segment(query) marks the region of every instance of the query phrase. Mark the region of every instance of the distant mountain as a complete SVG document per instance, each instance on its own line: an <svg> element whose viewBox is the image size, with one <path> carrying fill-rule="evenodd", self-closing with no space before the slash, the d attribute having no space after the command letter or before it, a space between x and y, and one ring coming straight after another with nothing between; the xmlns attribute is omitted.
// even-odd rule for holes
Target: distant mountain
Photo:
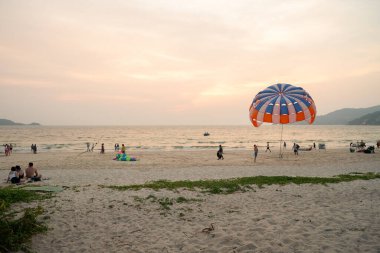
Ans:
<svg viewBox="0 0 380 253"><path fill-rule="evenodd" d="M342 109L326 114L327 115L317 116L317 117L314 124L319 125L346 125L350 122L364 116L375 112L380 111L380 105L376 106L367 108L346 108Z"/></svg>
<svg viewBox="0 0 380 253"><path fill-rule="evenodd" d="M28 124L17 123L7 119L0 119L0 125L40 125L39 123L35 123L35 122Z"/></svg>
<svg viewBox="0 0 380 253"><path fill-rule="evenodd" d="M380 111L378 111L376 112L367 114L357 119L353 120L347 123L350 125L380 125Z"/></svg>

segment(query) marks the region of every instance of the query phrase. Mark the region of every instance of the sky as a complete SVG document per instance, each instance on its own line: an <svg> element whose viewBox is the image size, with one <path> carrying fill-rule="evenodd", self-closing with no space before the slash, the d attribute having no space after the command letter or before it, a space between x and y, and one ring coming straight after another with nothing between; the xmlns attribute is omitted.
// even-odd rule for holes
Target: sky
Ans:
<svg viewBox="0 0 380 253"><path fill-rule="evenodd" d="M258 92L275 83L288 83L302 87L313 97L317 108L317 115L323 115L341 108L361 108L380 105L380 1L374 0L237 0L233 1L227 0L138 0L66 0L0 0L0 117L23 123L38 122L44 125L249 125L248 110L254 97Z"/></svg>

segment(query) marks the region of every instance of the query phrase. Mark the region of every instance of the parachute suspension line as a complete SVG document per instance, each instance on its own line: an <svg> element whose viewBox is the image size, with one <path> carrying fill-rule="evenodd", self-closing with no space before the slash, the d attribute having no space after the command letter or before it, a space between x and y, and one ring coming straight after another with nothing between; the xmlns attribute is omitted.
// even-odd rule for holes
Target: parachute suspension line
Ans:
<svg viewBox="0 0 380 253"><path fill-rule="evenodd" d="M281 124L281 132L280 147L280 152L279 157L282 158L283 158L282 149L282 142L283 128L283 124Z"/></svg>

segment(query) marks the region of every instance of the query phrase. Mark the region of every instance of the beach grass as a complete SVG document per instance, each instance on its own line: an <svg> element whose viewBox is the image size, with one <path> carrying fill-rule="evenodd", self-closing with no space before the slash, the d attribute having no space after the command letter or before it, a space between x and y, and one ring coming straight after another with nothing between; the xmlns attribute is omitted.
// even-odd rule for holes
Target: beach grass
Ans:
<svg viewBox="0 0 380 253"><path fill-rule="evenodd" d="M26 243L28 243L33 235L39 233L47 231L47 227L44 223L37 220L37 217L43 213L43 208L39 206L35 208L27 208L23 210L24 212L22 216L17 219L15 217L17 213L8 211L12 204L22 202L28 202L50 198L52 194L44 193L40 193L24 190L22 188L6 187L0 189L0 252L16 251L21 250L25 252L29 251Z"/></svg>
<svg viewBox="0 0 380 253"><path fill-rule="evenodd" d="M0 188L0 213L2 213L9 208L12 204L20 202L30 202L32 201L45 199L50 197L52 195L48 193L41 194L43 193L39 193L32 191L28 191L21 188L7 187L3 187L5 188Z"/></svg>
<svg viewBox="0 0 380 253"><path fill-rule="evenodd" d="M148 201L151 203L158 203L163 210L168 210L172 209L170 207L174 205L176 203L180 204L185 203L195 202L199 202L203 201L202 199L188 198L181 196L175 198L163 197L158 197L154 195L151 194L145 198L140 197L136 196L133 196L134 201L141 203L145 203L143 202Z"/></svg>
<svg viewBox="0 0 380 253"><path fill-rule="evenodd" d="M191 181L187 180L175 181L162 180L154 181L143 184L116 186L100 186L120 191L127 190L139 190L144 188L156 190L164 189L173 190L181 188L190 190L201 189L202 191L214 194L227 194L239 191L245 191L250 188L251 185L256 185L260 188L266 185L307 184L323 184L323 185L354 181L355 180L365 180L380 179L380 174L378 173L367 172L369 173L354 173L338 175L333 177L301 177L279 176L258 176L226 179L210 180L203 180Z"/></svg>

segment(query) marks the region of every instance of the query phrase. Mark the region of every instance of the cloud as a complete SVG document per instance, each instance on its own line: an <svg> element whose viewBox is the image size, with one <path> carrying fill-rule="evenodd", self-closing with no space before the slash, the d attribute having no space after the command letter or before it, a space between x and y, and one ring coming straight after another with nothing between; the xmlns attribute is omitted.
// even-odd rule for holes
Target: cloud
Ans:
<svg viewBox="0 0 380 253"><path fill-rule="evenodd" d="M148 98L146 98L136 97L132 95L128 95L108 94L110 95L102 94L89 93L91 92L83 94L73 93L69 93L59 94L56 98L58 101L67 102L94 103L108 103L116 105L129 104L142 104L152 101Z"/></svg>

